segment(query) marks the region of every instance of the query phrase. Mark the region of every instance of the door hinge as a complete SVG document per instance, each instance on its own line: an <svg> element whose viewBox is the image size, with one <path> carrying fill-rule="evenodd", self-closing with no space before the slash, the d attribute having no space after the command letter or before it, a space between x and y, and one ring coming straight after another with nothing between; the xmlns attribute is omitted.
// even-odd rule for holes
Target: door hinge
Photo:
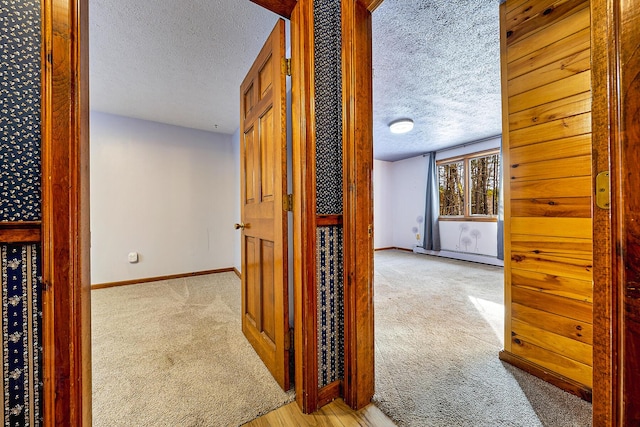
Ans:
<svg viewBox="0 0 640 427"><path fill-rule="evenodd" d="M596 192L595 197L597 206L602 209L610 209L610 188L609 171L604 171L597 174L596 179Z"/></svg>
<svg viewBox="0 0 640 427"><path fill-rule="evenodd" d="M291 58L285 58L284 61L285 70L285 74L288 76L290 76L292 75L291 66Z"/></svg>
<svg viewBox="0 0 640 427"><path fill-rule="evenodd" d="M283 210L286 211L293 211L293 194L287 194L287 195L283 197Z"/></svg>

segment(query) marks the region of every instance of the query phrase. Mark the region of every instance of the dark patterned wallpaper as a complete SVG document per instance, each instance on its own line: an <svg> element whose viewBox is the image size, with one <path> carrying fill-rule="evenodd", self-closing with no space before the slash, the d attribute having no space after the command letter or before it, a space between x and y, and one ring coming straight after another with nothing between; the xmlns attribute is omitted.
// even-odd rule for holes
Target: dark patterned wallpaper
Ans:
<svg viewBox="0 0 640 427"><path fill-rule="evenodd" d="M317 227L317 280L318 284L317 293L318 337L318 362L319 370L318 375L319 387L324 387L332 382L343 378L344 374L344 313L343 258L343 229L338 226Z"/></svg>
<svg viewBox="0 0 640 427"><path fill-rule="evenodd" d="M0 0L0 221L35 221L41 219L40 158L41 133L40 92L41 71L40 67L41 41L40 1L28 0ZM2 296L2 410L0 414L0 424L7 427L38 426L42 424L41 413L41 329L41 261L39 245L4 244L0 245Z"/></svg>
<svg viewBox="0 0 640 427"><path fill-rule="evenodd" d="M32 221L41 219L40 172L40 54L41 48L40 1L28 0L0 0L0 190L0 221Z"/></svg>
<svg viewBox="0 0 640 427"><path fill-rule="evenodd" d="M42 388L41 375L41 327L42 323L40 253L39 245L10 244L0 246L2 262L2 334L3 352L2 356L3 404L2 425L10 427L33 426L41 426L41 392Z"/></svg>
<svg viewBox="0 0 640 427"><path fill-rule="evenodd" d="M342 167L342 106L341 65L341 2L334 0L314 0L314 25L315 47L314 55L315 69L315 102L316 124L316 166L317 170L316 189L316 209L318 214L341 214L343 210Z"/></svg>

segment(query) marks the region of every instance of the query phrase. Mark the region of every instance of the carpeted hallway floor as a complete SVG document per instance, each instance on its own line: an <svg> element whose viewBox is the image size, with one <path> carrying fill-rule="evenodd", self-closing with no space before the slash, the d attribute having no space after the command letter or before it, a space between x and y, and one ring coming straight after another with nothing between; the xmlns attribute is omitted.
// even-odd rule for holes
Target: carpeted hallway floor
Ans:
<svg viewBox="0 0 640 427"><path fill-rule="evenodd" d="M461 426L478 427L519 426L580 427L591 426L591 404L500 361L497 354L503 347L503 268L399 251L382 251L375 254L376 393L373 402L401 426Z"/></svg>
<svg viewBox="0 0 640 427"><path fill-rule="evenodd" d="M96 427L143 426L199 427L220 426L237 426L292 401L294 392L285 393L279 387L241 332L240 282L233 272L212 275L96 290L92 292L93 423Z"/></svg>
<svg viewBox="0 0 640 427"><path fill-rule="evenodd" d="M499 361L498 352L502 349L503 321L503 281L501 268L397 251L382 251L375 254L376 390L374 403L401 426L449 427L454 426L484 427L505 426L586 427L591 425L591 405L540 380ZM282 392L242 334L240 326L240 283L233 273L218 274L92 291L93 395L94 426L237 426L293 400L293 393Z"/></svg>

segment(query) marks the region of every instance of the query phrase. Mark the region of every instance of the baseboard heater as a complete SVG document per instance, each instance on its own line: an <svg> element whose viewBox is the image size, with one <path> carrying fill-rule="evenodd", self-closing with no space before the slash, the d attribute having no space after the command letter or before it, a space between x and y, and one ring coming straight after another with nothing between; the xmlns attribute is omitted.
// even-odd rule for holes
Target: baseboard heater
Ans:
<svg viewBox="0 0 640 427"><path fill-rule="evenodd" d="M427 250L421 247L414 247L412 252L416 253L437 256L460 260L480 263L503 267L504 265L504 261L491 256L461 252L443 250L439 251Z"/></svg>

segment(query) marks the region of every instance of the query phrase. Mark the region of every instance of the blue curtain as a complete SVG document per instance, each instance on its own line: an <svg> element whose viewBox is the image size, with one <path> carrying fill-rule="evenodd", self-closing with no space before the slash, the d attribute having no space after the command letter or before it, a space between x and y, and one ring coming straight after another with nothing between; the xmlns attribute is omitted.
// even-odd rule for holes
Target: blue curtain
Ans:
<svg viewBox="0 0 640 427"><path fill-rule="evenodd" d="M500 164L499 171L499 178L498 182L499 188L498 193L499 197L497 229L497 258L504 261L504 204L503 181L503 168L502 143L501 145L500 156L499 160Z"/></svg>
<svg viewBox="0 0 640 427"><path fill-rule="evenodd" d="M439 219L439 189L436 162L435 158L437 153L432 152L426 155L430 158L428 159L427 178L426 203L424 222L424 242L423 247L427 250L439 251L441 249L438 217Z"/></svg>

